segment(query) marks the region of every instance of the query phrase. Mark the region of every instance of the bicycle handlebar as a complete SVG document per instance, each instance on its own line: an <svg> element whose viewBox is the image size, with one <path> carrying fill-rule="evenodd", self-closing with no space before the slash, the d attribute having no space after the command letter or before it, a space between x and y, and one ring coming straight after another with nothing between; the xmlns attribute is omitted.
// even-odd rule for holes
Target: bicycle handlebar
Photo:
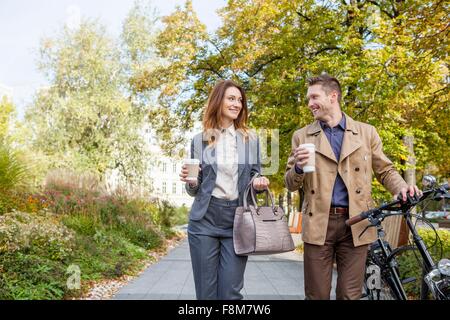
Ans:
<svg viewBox="0 0 450 320"><path fill-rule="evenodd" d="M369 212L362 212L362 213L356 216L350 218L345 221L345 224L348 226L350 226L359 222L367 218L369 214L367 213Z"/></svg>
<svg viewBox="0 0 450 320"><path fill-rule="evenodd" d="M448 183L445 183L435 188L424 191L422 196L418 199L413 199L407 194L408 199L404 202L400 194L399 199L393 201L389 203L373 209L363 212L358 215L346 220L345 223L348 226L350 226L368 218L368 217L381 212L384 210L392 211L394 208L399 209L398 205L401 204L401 208L407 208L412 207L416 205L420 202L426 199L430 194L438 192L442 192L446 193L449 189Z"/></svg>

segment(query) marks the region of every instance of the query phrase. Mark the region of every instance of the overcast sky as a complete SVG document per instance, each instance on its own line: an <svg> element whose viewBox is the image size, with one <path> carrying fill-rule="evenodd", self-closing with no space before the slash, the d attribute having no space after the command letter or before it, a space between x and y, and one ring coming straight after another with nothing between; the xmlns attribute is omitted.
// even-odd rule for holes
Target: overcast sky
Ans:
<svg viewBox="0 0 450 320"><path fill-rule="evenodd" d="M71 23L78 13L83 17L98 18L101 23L107 26L109 33L113 36L119 36L122 23L134 3L134 0L0 0L0 85L6 86L12 89L14 102L18 108L19 116L22 117L24 107L31 99L36 89L47 84L45 77L36 68L37 51L39 46L39 42L42 37L55 35L66 22ZM193 6L201 21L207 25L209 31L214 31L221 23L220 19L216 13L217 9L225 6L227 0L193 0ZM151 0L153 7L157 8L160 15L166 15L173 11L176 5L182 5L185 0Z"/></svg>

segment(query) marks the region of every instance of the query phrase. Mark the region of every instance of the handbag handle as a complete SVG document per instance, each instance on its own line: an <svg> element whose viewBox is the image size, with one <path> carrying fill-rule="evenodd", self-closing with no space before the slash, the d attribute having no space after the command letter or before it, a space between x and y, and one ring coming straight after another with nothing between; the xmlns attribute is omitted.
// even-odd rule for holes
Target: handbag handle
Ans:
<svg viewBox="0 0 450 320"><path fill-rule="evenodd" d="M256 199L255 190L253 187L253 183L254 179L258 177L261 174L257 173L252 177L252 178L250 182L246 188L244 193L244 197L243 201L245 210L248 210L248 204L247 202L248 194L250 191L252 203L258 214L258 207ZM272 195L269 189L268 188L263 191L266 195L266 200L264 205L269 206L267 194L269 196L271 204L270 204L275 215L277 214L277 210L275 209L273 196Z"/></svg>
<svg viewBox="0 0 450 320"><path fill-rule="evenodd" d="M251 179L244 192L243 203L245 211L246 210L248 210L248 201L247 203L248 194L252 188L253 183L254 179L258 177L259 173L256 173ZM256 206L255 200L254 197L252 197L253 205Z"/></svg>

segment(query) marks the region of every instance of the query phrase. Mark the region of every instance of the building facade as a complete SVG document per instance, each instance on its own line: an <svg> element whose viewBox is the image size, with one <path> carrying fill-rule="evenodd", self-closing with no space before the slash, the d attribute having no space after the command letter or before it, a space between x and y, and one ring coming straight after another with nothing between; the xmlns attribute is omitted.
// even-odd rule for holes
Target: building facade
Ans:
<svg viewBox="0 0 450 320"><path fill-rule="evenodd" d="M179 158L164 156L162 150L160 149L157 137L154 131L148 127L144 129L144 139L152 156L150 162L148 170L148 177L150 182L152 195L161 199L167 200L172 204L176 206L183 206L191 207L194 198L186 194L185 183L181 181L179 176L183 162L183 158ZM186 132L185 135L189 138L187 144L190 144L191 132ZM188 147L187 145L183 147L185 154L188 154Z"/></svg>

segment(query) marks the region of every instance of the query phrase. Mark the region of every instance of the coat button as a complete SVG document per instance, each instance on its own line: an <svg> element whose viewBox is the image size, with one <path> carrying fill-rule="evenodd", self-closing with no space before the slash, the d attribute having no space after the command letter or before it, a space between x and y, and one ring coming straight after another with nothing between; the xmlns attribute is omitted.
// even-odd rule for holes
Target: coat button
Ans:
<svg viewBox="0 0 450 320"><path fill-rule="evenodd" d="M311 190L311 194L315 194L315 191L313 190Z"/></svg>
<svg viewBox="0 0 450 320"><path fill-rule="evenodd" d="M361 193L361 189L358 188L356 191L357 194L360 194Z"/></svg>
<svg viewBox="0 0 450 320"><path fill-rule="evenodd" d="M313 214L312 212L309 212L309 213L310 218Z"/></svg>
<svg viewBox="0 0 450 320"><path fill-rule="evenodd" d="M358 167L356 167L355 170L357 172L361 169Z"/></svg>

